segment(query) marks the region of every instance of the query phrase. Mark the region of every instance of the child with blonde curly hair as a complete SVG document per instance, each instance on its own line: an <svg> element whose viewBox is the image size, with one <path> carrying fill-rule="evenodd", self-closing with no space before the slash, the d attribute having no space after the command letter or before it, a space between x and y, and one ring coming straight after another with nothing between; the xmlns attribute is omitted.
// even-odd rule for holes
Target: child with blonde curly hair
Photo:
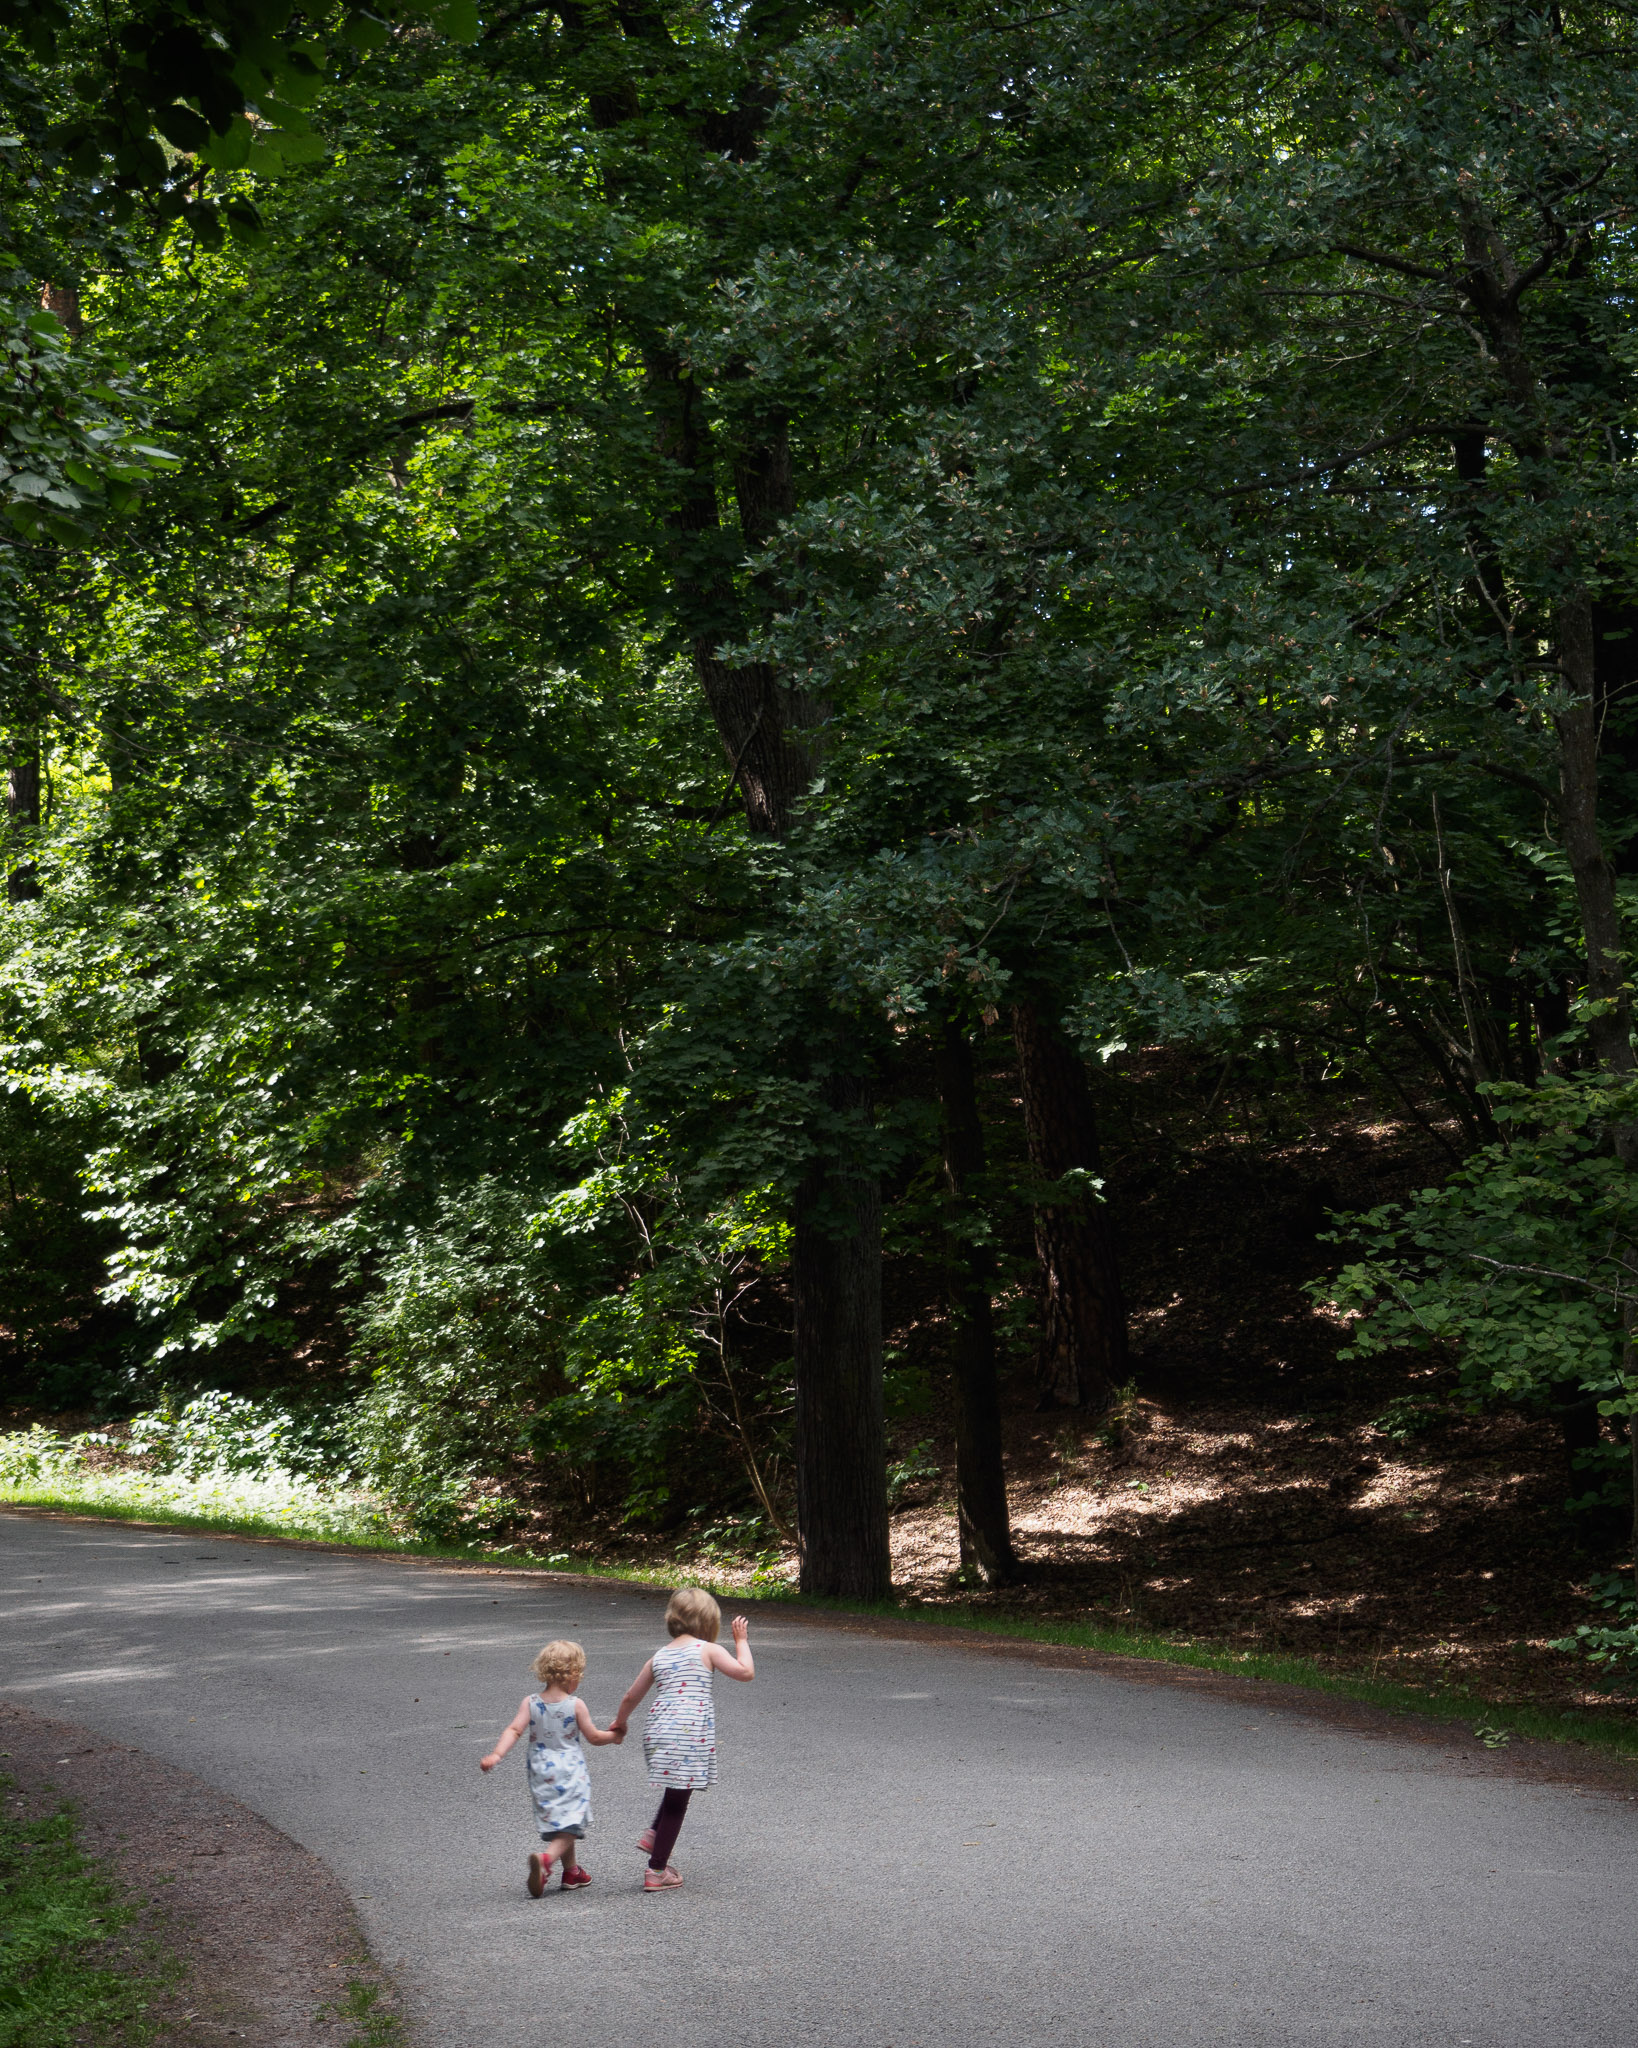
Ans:
<svg viewBox="0 0 1638 2048"><path fill-rule="evenodd" d="M644 1750L652 1784L661 1790L661 1800L652 1825L636 1845L649 1856L643 1890L654 1891L681 1886L683 1879L669 1861L693 1791L717 1782L713 1684L715 1671L747 1683L755 1677L746 1619L736 1616L731 1625L736 1649L731 1654L718 1644L721 1616L717 1601L701 1588L686 1588L673 1593L665 1615L670 1641L647 1662L622 1699L610 1732L623 1737L631 1714L651 1686L657 1689L644 1733Z"/></svg>
<svg viewBox="0 0 1638 2048"><path fill-rule="evenodd" d="M526 1884L531 1898L544 1894L554 1860L561 1864L560 1890L589 1884L591 1874L578 1863L577 1846L591 1822L589 1771L580 1740L599 1746L623 1741L624 1729L598 1730L577 1691L586 1667L586 1654L578 1643L559 1639L545 1645L533 1663L543 1691L526 1698L490 1753L480 1760L480 1769L487 1775L519 1739L528 1733L527 1778L544 1850L529 1855Z"/></svg>

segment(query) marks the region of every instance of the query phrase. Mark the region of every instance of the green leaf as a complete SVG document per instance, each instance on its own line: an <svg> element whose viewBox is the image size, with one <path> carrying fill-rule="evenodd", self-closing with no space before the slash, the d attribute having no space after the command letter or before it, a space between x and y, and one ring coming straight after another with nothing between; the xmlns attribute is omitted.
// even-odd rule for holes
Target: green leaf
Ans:
<svg viewBox="0 0 1638 2048"><path fill-rule="evenodd" d="M327 146L322 137L312 134L292 134L280 129L261 132L251 148L247 168L258 175L275 177L302 164L320 161L327 153Z"/></svg>
<svg viewBox="0 0 1638 2048"><path fill-rule="evenodd" d="M154 117L155 126L163 137L178 149L188 153L199 153L212 141L212 131L199 114L186 106L175 104L158 110Z"/></svg>
<svg viewBox="0 0 1638 2048"><path fill-rule="evenodd" d="M476 42L481 31L481 25L475 0L438 0L428 10L429 17L437 28L452 41L464 43Z"/></svg>
<svg viewBox="0 0 1638 2048"><path fill-rule="evenodd" d="M288 105L306 107L317 98L324 85L323 53L298 47L284 52L273 74L278 99Z"/></svg>
<svg viewBox="0 0 1638 2048"><path fill-rule="evenodd" d="M263 118L281 132L293 134L303 134L312 132L311 120L303 109L279 94L263 97L260 108Z"/></svg>
<svg viewBox="0 0 1638 2048"><path fill-rule="evenodd" d="M349 14L341 30L342 38L355 48L366 51L382 48L392 41L392 30L389 24L373 13L360 9Z"/></svg>
<svg viewBox="0 0 1638 2048"><path fill-rule="evenodd" d="M230 233L237 242L246 247L254 247L265 239L265 228L260 214L254 206L247 201L240 199L227 202L221 209Z"/></svg>
<svg viewBox="0 0 1638 2048"><path fill-rule="evenodd" d="M201 160L216 169L226 171L244 168L249 161L254 134L250 121L243 117L235 117L224 132L211 135L198 151Z"/></svg>

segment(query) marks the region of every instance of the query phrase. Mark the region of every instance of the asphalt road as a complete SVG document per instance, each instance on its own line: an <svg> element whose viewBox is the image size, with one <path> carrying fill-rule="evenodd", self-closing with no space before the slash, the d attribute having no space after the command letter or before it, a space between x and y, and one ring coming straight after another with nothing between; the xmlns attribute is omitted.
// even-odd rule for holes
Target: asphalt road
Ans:
<svg viewBox="0 0 1638 2048"><path fill-rule="evenodd" d="M601 1722L662 1634L663 1599L598 1582L529 1581L0 1513L0 1693L150 1750L234 1794L326 1859L355 1898L379 1957L400 1979L425 2048L979 2048L1174 2048L1368 2043L1434 2048L1629 2048L1638 2034L1638 1807L1599 1793L1456 1768L1442 1751L1178 1689L862 1633L778 1613L753 1625L756 1683L717 1682L721 1784L696 1798L677 1851L683 1889L645 1897L634 1839L653 1807L638 1742L591 1752L595 1822L584 1853L594 1884L532 1903L521 1881L533 1834L519 1751L486 1780L476 1764L529 1688L532 1652L551 1635L573 1635L590 1656L583 1694Z"/></svg>

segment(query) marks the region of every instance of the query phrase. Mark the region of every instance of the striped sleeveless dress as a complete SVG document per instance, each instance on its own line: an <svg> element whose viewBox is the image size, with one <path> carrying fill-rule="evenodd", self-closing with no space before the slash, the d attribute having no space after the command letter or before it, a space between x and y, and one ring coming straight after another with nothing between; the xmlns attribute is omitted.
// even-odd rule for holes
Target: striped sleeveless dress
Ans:
<svg viewBox="0 0 1638 2048"><path fill-rule="evenodd" d="M666 1789L699 1789L716 1783L716 1751L712 1672L696 1643L671 1643L654 1654L652 1668L656 1695L650 1707L644 1733L644 1753L652 1785Z"/></svg>

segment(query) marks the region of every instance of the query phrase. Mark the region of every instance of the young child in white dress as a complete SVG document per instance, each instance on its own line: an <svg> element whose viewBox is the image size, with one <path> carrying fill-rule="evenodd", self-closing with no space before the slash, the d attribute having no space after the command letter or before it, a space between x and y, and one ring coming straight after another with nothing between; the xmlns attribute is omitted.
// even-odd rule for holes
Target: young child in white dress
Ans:
<svg viewBox="0 0 1638 2048"><path fill-rule="evenodd" d="M701 1589L691 1588L674 1592L665 1614L670 1641L647 1662L623 1698L611 1725L611 1734L623 1737L633 1711L652 1685L657 1689L644 1732L644 1750L651 1781L663 1794L652 1825L638 1840L639 1849L649 1854L643 1889L651 1892L680 1886L684 1880L669 1861L693 1791L716 1782L716 1751L712 1676L715 1671L747 1683L755 1677L746 1619L737 1616L731 1625L736 1649L732 1655L718 1644L721 1616L717 1601Z"/></svg>
<svg viewBox="0 0 1638 2048"><path fill-rule="evenodd" d="M577 1844L584 1836L591 1820L589 1773L580 1740L599 1746L623 1741L624 1729L598 1730L577 1691L586 1666L586 1655L578 1643L558 1639L547 1644L535 1658L534 1671L544 1691L525 1700L491 1752L480 1760L480 1769L487 1775L519 1739L527 1733L526 1770L544 1850L529 1855L526 1882L530 1897L539 1898L545 1891L554 1860L561 1864L561 1890L589 1884L591 1874L578 1863Z"/></svg>

